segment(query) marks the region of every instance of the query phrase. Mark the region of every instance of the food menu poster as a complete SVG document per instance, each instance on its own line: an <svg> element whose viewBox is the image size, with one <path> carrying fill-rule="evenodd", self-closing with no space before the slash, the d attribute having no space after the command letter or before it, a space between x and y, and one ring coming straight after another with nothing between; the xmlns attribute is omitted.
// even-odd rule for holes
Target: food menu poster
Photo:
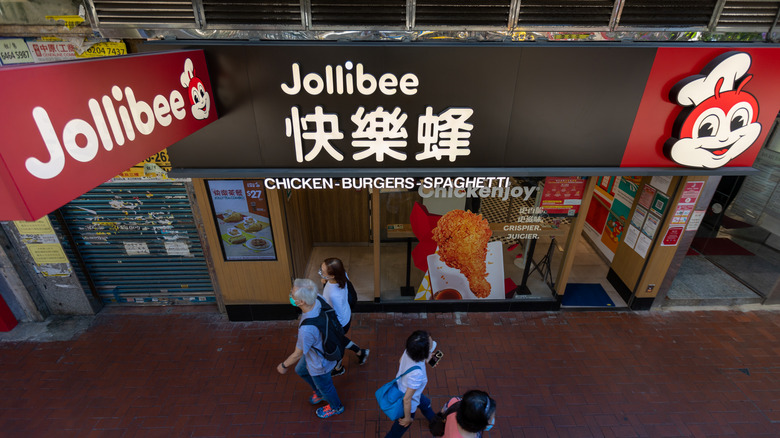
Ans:
<svg viewBox="0 0 780 438"><path fill-rule="evenodd" d="M231 261L276 260L276 255L266 193L262 180L206 180L218 234L225 260Z"/></svg>
<svg viewBox="0 0 780 438"><path fill-rule="evenodd" d="M557 214L572 216L577 214L582 201L585 185L585 180L577 177L546 177L540 207L548 214L552 215Z"/></svg>

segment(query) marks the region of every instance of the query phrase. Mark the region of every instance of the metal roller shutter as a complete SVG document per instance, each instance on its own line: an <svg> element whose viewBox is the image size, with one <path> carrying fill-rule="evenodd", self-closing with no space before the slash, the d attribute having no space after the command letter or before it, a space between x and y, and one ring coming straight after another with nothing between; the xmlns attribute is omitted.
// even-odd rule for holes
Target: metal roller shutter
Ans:
<svg viewBox="0 0 780 438"><path fill-rule="evenodd" d="M71 248L66 239L61 239L72 264L79 272L77 256L83 260L87 275L92 281L103 303L142 304L195 304L215 302L215 297L184 182L111 183L102 185L60 208L67 229L60 229L64 233L70 232L76 248Z"/></svg>

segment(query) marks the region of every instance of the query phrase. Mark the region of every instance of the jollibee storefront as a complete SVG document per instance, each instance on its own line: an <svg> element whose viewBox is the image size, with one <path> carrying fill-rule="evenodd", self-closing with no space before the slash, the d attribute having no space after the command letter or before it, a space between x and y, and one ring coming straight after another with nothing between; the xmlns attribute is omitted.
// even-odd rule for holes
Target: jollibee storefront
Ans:
<svg viewBox="0 0 780 438"><path fill-rule="evenodd" d="M325 257L341 257L360 295L360 311L469 311L550 310L582 304L606 308L649 309L666 279L673 259L688 246L720 176L748 174L780 108L780 93L773 87L780 62L775 49L750 47L602 45L552 46L393 44L322 44L197 45L206 52L219 120L169 148L175 176L191 177L213 265L215 281L230 320L292 318L295 310L286 304L292 277L318 278L317 271ZM142 45L143 50L171 50L171 44Z"/></svg>
<svg viewBox="0 0 780 438"><path fill-rule="evenodd" d="M137 47L145 53L108 61L116 71L67 99L84 104L63 108L60 99L17 111L19 141L33 141L28 149L4 148L3 198L12 208L2 219L35 220L166 147L177 189L113 189L104 211L71 202L71 221L83 229L73 247L119 249L122 264L149 259L145 266L163 267L157 279L173 279L178 265L197 256L198 288L234 320L295 318L295 309L287 304L292 278L315 278L324 258L341 257L359 294L358 311L413 312L552 310L563 308L649 309L662 296L693 239L722 177L755 174L754 162L767 149L780 103L776 82L780 60L775 49L756 46L579 44L575 45L325 43L201 44L146 42ZM159 289L172 297L190 295L195 285L184 276ZM71 74L52 73L53 79L84 75L99 64L66 63L61 69L81 68ZM139 285L153 278L148 268L130 270ZM25 102L31 99L17 89L11 100ZM141 302L154 301L156 294L141 291ZM162 85L148 79L148 71L155 71ZM131 192L128 200L117 201L120 192ZM132 213L143 205L155 211ZM176 228L181 216L189 228ZM24 245L49 245L39 240Z"/></svg>

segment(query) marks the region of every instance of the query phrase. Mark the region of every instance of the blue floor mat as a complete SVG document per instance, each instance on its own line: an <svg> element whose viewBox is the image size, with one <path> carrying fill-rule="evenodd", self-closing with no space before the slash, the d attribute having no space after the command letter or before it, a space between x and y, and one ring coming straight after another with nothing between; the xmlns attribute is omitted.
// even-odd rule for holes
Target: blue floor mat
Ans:
<svg viewBox="0 0 780 438"><path fill-rule="evenodd" d="M610 298L601 284L571 283L567 285L561 301L561 306L580 307L615 307L614 303Z"/></svg>

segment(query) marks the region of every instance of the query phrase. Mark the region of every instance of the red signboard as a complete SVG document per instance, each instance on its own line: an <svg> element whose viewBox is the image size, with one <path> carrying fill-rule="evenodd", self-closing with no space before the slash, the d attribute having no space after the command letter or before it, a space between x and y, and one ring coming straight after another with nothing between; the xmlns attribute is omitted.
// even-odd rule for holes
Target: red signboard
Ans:
<svg viewBox="0 0 780 438"><path fill-rule="evenodd" d="M674 48L658 48L639 107L622 162L621 167L684 167L707 169L726 167L751 166L770 131L780 105L780 95L777 91L777 73L780 69L780 57L775 50L764 48Z"/></svg>
<svg viewBox="0 0 780 438"><path fill-rule="evenodd" d="M4 85L0 124L3 137L0 143L0 190L1 220L34 220L50 212L217 119L205 58L201 50L147 55L139 55L29 66L9 67L0 70L0 80Z"/></svg>
<svg viewBox="0 0 780 438"><path fill-rule="evenodd" d="M573 215L578 213L581 204L585 185L585 180L577 177L546 177L540 206L547 214L560 214Z"/></svg>
<svg viewBox="0 0 780 438"><path fill-rule="evenodd" d="M675 226L669 228L666 233L662 241L662 246L675 246L678 244L679 240L682 235L684 231L685 226Z"/></svg>

